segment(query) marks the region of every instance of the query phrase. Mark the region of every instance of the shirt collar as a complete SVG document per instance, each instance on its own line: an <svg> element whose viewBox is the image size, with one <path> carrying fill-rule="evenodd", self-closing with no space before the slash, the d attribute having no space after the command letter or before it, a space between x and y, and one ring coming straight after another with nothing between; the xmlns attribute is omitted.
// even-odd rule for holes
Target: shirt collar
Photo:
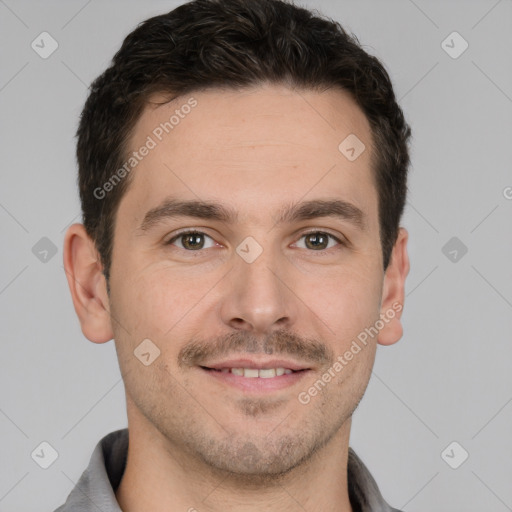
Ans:
<svg viewBox="0 0 512 512"><path fill-rule="evenodd" d="M65 503L53 512L95 512L99 510L103 512L122 512L116 499L115 492L121 481L126 465L128 446L128 428L110 432L98 442L93 452L88 466L69 495ZM353 450L349 447L348 466L348 484L350 501L354 512L401 512L390 507L384 500L374 479L366 467Z"/></svg>

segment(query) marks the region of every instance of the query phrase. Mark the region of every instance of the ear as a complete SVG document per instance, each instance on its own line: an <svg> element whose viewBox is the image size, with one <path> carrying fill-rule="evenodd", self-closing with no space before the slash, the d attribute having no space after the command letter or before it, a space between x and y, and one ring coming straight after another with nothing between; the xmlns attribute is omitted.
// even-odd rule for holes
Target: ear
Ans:
<svg viewBox="0 0 512 512"><path fill-rule="evenodd" d="M388 267L385 272L381 304L381 318L384 323L384 327L379 331L378 338L378 343L382 345L390 345L395 343L402 337L403 331L402 325L400 320L402 313L405 295L405 280L409 272L410 266L407 251L408 232L404 228L400 228L392 253Z"/></svg>
<svg viewBox="0 0 512 512"><path fill-rule="evenodd" d="M64 267L75 310L79 319L83 334L91 341L95 343L103 343L113 339L109 308L109 301L106 286L106 281L102 271L101 260L93 242L82 224L73 224L66 232L64 243Z"/></svg>

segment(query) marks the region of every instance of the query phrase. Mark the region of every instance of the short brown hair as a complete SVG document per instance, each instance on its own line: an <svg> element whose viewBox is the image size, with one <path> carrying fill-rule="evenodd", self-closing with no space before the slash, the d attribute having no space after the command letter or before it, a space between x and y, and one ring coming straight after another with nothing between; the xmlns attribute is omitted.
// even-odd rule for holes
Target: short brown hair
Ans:
<svg viewBox="0 0 512 512"><path fill-rule="evenodd" d="M77 134L77 157L79 169L79 186L84 226L99 251L107 283L110 269L116 211L130 181L130 176L122 180L104 197L98 198L96 193L126 161L127 141L149 98L157 92L177 96L202 89L221 87L236 89L268 82L315 90L339 87L348 91L367 117L371 127L373 140L372 165L379 197L379 220L384 270L388 266L393 246L396 240L406 198L409 157L407 143L411 131L395 98L389 75L377 58L365 52L356 37L347 33L341 25L314 12L281 0L193 0L166 14L153 17L143 22L125 38L110 67L94 80L82 112Z"/></svg>

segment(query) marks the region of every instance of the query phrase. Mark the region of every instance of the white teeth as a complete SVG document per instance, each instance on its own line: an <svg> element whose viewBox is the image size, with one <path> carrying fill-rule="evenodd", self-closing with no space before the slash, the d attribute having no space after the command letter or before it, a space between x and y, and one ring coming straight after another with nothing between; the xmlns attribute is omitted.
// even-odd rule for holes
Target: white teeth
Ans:
<svg viewBox="0 0 512 512"><path fill-rule="evenodd" d="M233 375L242 376L248 378L272 378L277 376L281 376L285 374L291 374L292 370L280 367L278 368L258 369L254 368L232 368L230 369L224 368L220 371L227 374L230 370Z"/></svg>

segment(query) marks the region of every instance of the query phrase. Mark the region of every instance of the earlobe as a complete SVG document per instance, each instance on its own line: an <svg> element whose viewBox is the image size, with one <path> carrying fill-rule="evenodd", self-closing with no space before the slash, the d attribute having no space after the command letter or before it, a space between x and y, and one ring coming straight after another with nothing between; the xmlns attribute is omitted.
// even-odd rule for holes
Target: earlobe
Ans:
<svg viewBox="0 0 512 512"><path fill-rule="evenodd" d="M102 270L101 261L94 244L82 224L73 224L66 232L64 243L64 267L75 310L79 319L83 334L91 341L97 343L105 343L113 338L109 308L108 295L106 289L106 282Z"/></svg>
<svg viewBox="0 0 512 512"><path fill-rule="evenodd" d="M382 345L390 345L396 343L402 337L403 329L401 319L405 296L405 281L410 269L410 265L407 250L408 233L404 228L400 228L392 253L389 265L385 273L383 287L381 306L381 316L384 326L379 332L378 337L378 343Z"/></svg>

